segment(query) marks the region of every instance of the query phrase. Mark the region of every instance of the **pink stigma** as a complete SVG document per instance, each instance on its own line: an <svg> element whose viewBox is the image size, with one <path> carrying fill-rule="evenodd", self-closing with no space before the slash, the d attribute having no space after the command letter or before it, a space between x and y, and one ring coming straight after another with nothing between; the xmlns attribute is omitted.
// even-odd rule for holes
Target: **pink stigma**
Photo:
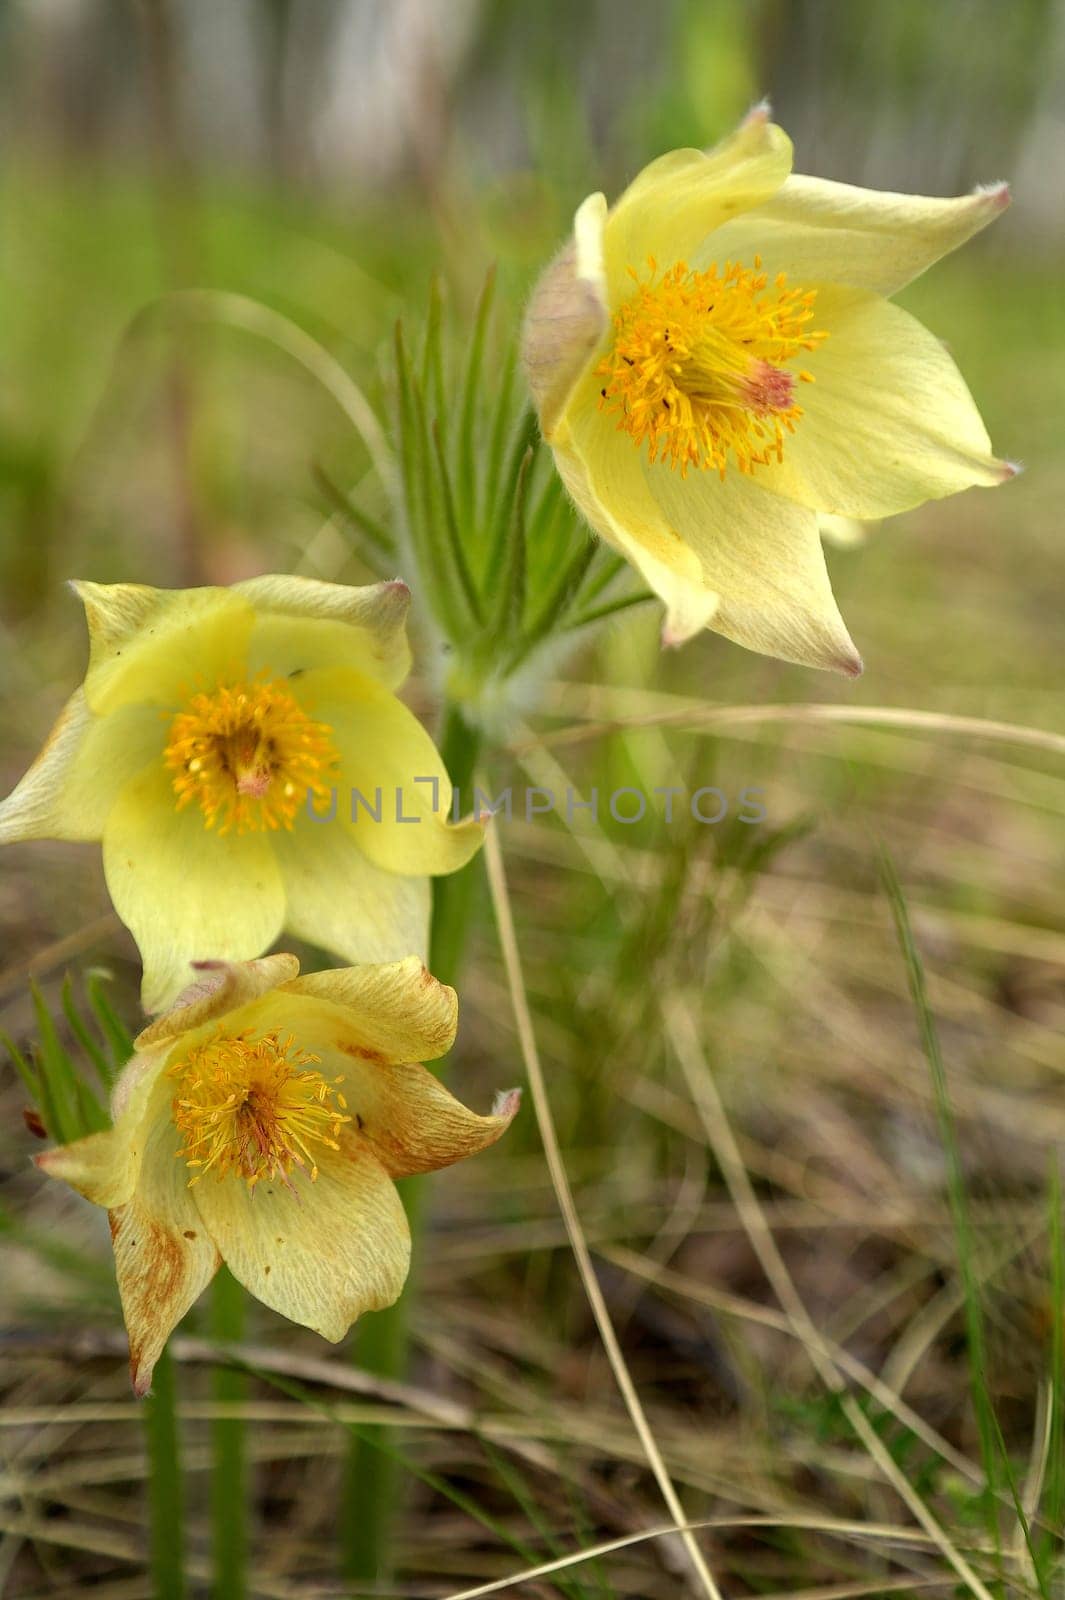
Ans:
<svg viewBox="0 0 1065 1600"><path fill-rule="evenodd" d="M795 381L792 374L764 360L758 360L753 365L750 373L741 384L741 395L745 404L758 415L787 410L792 405Z"/></svg>
<svg viewBox="0 0 1065 1600"><path fill-rule="evenodd" d="M237 778L236 786L238 793L260 799L265 796L271 785L272 774L268 766L259 766L241 774Z"/></svg>

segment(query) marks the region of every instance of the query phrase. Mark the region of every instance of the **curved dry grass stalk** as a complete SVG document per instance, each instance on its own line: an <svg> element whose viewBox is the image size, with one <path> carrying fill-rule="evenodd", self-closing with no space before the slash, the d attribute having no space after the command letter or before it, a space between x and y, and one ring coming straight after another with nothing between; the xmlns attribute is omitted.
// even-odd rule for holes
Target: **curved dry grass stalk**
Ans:
<svg viewBox="0 0 1065 1600"><path fill-rule="evenodd" d="M736 1518L709 1518L685 1525L687 1531L757 1529L809 1530L850 1539L876 1539L922 1547L932 1543L928 1536L887 1524L856 1523L827 1519L757 1516ZM678 1529L671 1525L624 1536L589 1547L487 1583L447 1595L443 1600L478 1600L489 1595L503 1592L515 1585L568 1570L578 1565L654 1539L675 1535ZM908 1575L898 1580L878 1579L873 1586L864 1581L803 1592L807 1600L815 1596L840 1600L845 1596L858 1596L872 1593L911 1592L920 1588L939 1586L948 1581L940 1577L917 1578ZM794 1600L803 1600L803 1596L797 1593Z"/></svg>
<svg viewBox="0 0 1065 1600"><path fill-rule="evenodd" d="M488 879L515 1020L537 1121L552 1182L581 1279L603 1346L649 1465L704 1593L712 1600L721 1600L720 1592L688 1523L623 1355L595 1271L573 1199L554 1124L527 999L497 829L487 829L485 852Z"/></svg>
<svg viewBox="0 0 1065 1600"><path fill-rule="evenodd" d="M168 307L247 332L268 341L291 357L328 392L362 439L390 500L399 492L394 456L377 416L362 390L329 352L295 322L253 298L230 291L189 289L174 291L141 313L141 317Z"/></svg>
<svg viewBox="0 0 1065 1600"><path fill-rule="evenodd" d="M712 728L716 731L763 722L792 723L833 723L948 734L1021 745L1065 755L1065 735L1003 721L902 707L872 707L825 703L798 704L780 703L760 705L709 705L694 709L689 705L632 716L621 716L582 723L540 733L532 743L527 740L511 745L511 754L521 757L532 747L559 746L595 740L611 733L653 727Z"/></svg>
<svg viewBox="0 0 1065 1600"><path fill-rule="evenodd" d="M32 956L15 962L0 970L0 1002L20 993L29 979L45 976L74 957L82 955L107 937L121 932L123 926L115 913L111 911L100 915L74 932L49 944Z"/></svg>

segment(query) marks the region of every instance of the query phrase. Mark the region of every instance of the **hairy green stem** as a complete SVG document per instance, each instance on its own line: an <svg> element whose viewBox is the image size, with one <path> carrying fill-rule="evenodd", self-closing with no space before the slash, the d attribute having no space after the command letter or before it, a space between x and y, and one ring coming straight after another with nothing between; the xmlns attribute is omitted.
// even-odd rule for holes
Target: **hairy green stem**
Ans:
<svg viewBox="0 0 1065 1600"><path fill-rule="evenodd" d="M148 1489L150 1520L150 1562L155 1600L185 1600L183 1483L180 1459L180 1444L176 1414L176 1389L174 1369L169 1353L164 1350L154 1369L152 1393L145 1403L144 1419L149 1467Z"/></svg>
<svg viewBox="0 0 1065 1600"><path fill-rule="evenodd" d="M373 1428L352 1439L348 1456L341 1519L342 1561L345 1578L366 1582L388 1581L394 1562L393 1529L399 1491L397 1461L376 1445L384 1430ZM424 1179L407 1181L403 1194L412 1236L412 1269L404 1294L394 1306L361 1322L354 1347L355 1359L363 1369L384 1378L404 1377L409 1360L408 1310L417 1291L418 1251L425 1194ZM459 978L482 875L481 861L477 857L459 872L434 879L429 965L435 977L453 986ZM453 814L463 815L472 805L472 780L480 749L480 736L455 705L447 705L442 723L441 753L451 780L461 799Z"/></svg>
<svg viewBox="0 0 1065 1600"><path fill-rule="evenodd" d="M212 1461L210 1498L213 1574L212 1594L216 1600L242 1600L246 1592L248 1496L246 1459L243 1418L224 1414L246 1398L247 1381L243 1372L221 1363L213 1372L212 1392L219 1411L212 1424ZM246 1302L244 1290L223 1265L216 1276L211 1290L210 1327L213 1338L224 1343L237 1343L244 1337Z"/></svg>

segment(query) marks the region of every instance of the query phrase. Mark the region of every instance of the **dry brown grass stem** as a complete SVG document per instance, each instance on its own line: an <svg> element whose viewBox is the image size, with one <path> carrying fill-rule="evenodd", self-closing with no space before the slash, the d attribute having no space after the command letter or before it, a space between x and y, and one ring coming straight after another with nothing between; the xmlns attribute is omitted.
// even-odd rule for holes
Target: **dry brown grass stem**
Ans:
<svg viewBox="0 0 1065 1600"><path fill-rule="evenodd" d="M515 1020L537 1122L551 1179L587 1299L614 1376L648 1462L703 1592L713 1600L721 1600L720 1592L690 1528L623 1355L592 1261L591 1256L576 1210L551 1111L523 979L520 955L513 921L498 830L487 829L485 852L488 880Z"/></svg>
<svg viewBox="0 0 1065 1600"><path fill-rule="evenodd" d="M1004 721L905 707L875 707L825 703L798 704L780 703L760 705L686 705L629 716L617 716L538 733L534 742L539 747L568 745L594 741L612 733L652 727L711 728L716 731L758 723L838 724L879 727L928 733L941 733L1026 746L1065 755L1065 735ZM511 753L520 757L531 747L527 739L511 745Z"/></svg>

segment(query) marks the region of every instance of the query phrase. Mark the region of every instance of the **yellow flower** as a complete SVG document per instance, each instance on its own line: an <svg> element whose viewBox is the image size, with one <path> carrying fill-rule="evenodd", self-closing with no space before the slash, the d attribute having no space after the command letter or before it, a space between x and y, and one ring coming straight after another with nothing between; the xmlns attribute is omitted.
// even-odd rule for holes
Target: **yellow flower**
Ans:
<svg viewBox="0 0 1065 1600"><path fill-rule="evenodd" d="M544 434L572 498L593 528L632 562L667 605L664 642L677 644L706 625L750 648L800 663L858 673L862 666L832 596L818 533L818 513L871 521L970 486L1000 484L1018 469L993 457L988 436L964 382L939 341L886 298L995 218L1009 202L1005 185L947 200L873 192L791 174L792 144L760 106L731 137L709 152L677 150L648 165L610 210L602 194L591 195L577 211L572 239L544 275L530 303L524 335L525 368Z"/></svg>
<svg viewBox="0 0 1065 1600"><path fill-rule="evenodd" d="M113 1127L38 1156L37 1165L109 1211L117 1276L128 1335L134 1389L144 1395L169 1334L224 1263L261 1302L336 1343L363 1311L387 1307L399 1297L409 1268L410 1240L406 1217L392 1179L440 1169L495 1142L518 1110L520 1093L501 1095L492 1116L478 1116L461 1105L420 1062L446 1053L455 1038L457 1007L454 991L437 982L416 958L301 976L295 956L278 954L242 964L196 963L201 975L169 1011L142 1032L112 1100Z"/></svg>
<svg viewBox="0 0 1065 1600"><path fill-rule="evenodd" d="M0 808L0 842L37 838L102 840L105 874L114 905L142 951L144 1007L153 1012L173 1000L193 958L249 959L268 949L284 928L351 961L390 960L425 951L429 910L428 876L463 866L481 844L483 831L476 821L448 825L452 791L443 763L425 730L392 693L410 669L405 623L410 591L399 581L354 589L298 577L264 576L224 588L166 591L135 585L75 584L87 612L91 654L84 683L67 704L38 760Z"/></svg>

